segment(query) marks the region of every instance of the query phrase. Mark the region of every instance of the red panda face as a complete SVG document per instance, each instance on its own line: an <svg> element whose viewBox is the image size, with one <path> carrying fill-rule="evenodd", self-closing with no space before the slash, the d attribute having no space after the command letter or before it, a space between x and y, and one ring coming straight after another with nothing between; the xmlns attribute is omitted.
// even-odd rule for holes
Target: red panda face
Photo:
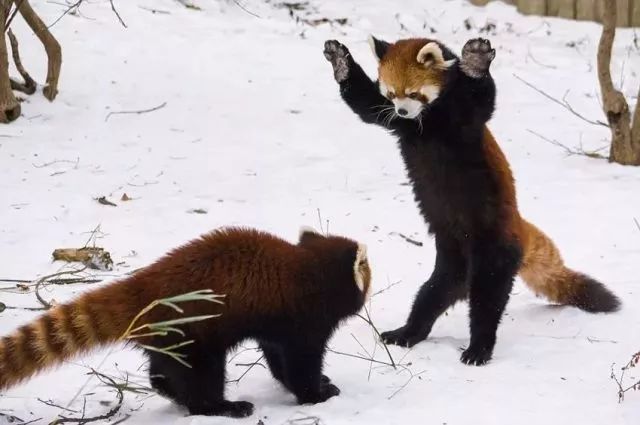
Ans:
<svg viewBox="0 0 640 425"><path fill-rule="evenodd" d="M426 39L412 39L400 40L393 44L389 44L371 37L369 41L373 51L379 62L379 84L381 93L393 103L396 116L408 119L415 119L419 117L426 105L435 100L438 96L442 88L444 75L448 67L453 64L454 60L445 61L442 50L436 42Z"/></svg>

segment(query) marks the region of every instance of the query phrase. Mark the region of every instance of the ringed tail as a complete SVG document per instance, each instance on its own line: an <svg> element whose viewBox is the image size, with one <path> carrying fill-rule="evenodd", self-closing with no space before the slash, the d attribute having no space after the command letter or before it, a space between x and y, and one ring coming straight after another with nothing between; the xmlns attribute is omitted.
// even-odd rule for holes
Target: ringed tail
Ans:
<svg viewBox="0 0 640 425"><path fill-rule="evenodd" d="M46 369L50 368L89 350L117 342L140 309L133 305L137 301L126 295L128 279L98 289L82 295L75 300L68 303L55 306L35 320L20 327L11 334L0 339L0 391L7 389Z"/></svg>
<svg viewBox="0 0 640 425"><path fill-rule="evenodd" d="M588 312L614 312L619 310L621 303L618 297L605 287L605 285L589 276L566 267L559 251L551 239L534 225L522 219L521 226L521 237L524 252L523 259L519 274L526 284L538 295L542 295L551 301L558 304L572 305Z"/></svg>

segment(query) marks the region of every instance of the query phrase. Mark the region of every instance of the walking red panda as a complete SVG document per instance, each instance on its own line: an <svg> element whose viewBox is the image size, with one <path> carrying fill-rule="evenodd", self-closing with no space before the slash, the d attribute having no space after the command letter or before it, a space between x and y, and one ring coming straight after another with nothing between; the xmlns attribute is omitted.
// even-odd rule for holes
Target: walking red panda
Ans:
<svg viewBox="0 0 640 425"><path fill-rule="evenodd" d="M182 325L183 336L174 334L132 340L133 344L163 347L193 339L193 343L180 349L191 369L162 353L145 350L150 360L149 373L152 386L161 394L186 407L191 414L243 417L253 414L253 404L243 401L230 402L224 398L226 352L248 337L257 340L274 377L296 396L299 403L317 403L339 394L339 390L322 372L326 343L341 321L359 312L370 290L371 274L365 246L349 239L337 236L324 236L308 229L301 230L298 243L294 245L267 233L249 229L229 228L214 231L177 248L147 267L124 279L89 292L68 303L56 306L42 316L0 340L0 390L5 390L41 371L94 348L118 342L136 315L153 301L207 288L225 296L223 305L199 301L181 303L184 313L180 315L172 309L156 307L143 316L144 324L184 317L221 314L216 319Z"/></svg>
<svg viewBox="0 0 640 425"><path fill-rule="evenodd" d="M519 215L514 180L507 160L486 125L495 110L495 85L488 69L496 54L488 40L472 39L465 44L460 59L438 40L420 39L400 40L392 44L371 37L370 44L378 62L378 82L373 82L356 62L346 47L333 39L325 43L324 55L331 64L344 101L364 122L377 124L391 131L397 137L417 204L435 239L437 252L435 268L430 278L419 290L405 326L381 335L386 342L410 347L427 338L435 321L446 309L459 300L470 297L470 343L460 359L465 363L479 365L486 363L492 356L498 325L508 300L515 275L519 274L528 286L554 303L573 305L590 312L612 312L618 310L621 301L600 282L566 267L556 247L549 237Z"/></svg>

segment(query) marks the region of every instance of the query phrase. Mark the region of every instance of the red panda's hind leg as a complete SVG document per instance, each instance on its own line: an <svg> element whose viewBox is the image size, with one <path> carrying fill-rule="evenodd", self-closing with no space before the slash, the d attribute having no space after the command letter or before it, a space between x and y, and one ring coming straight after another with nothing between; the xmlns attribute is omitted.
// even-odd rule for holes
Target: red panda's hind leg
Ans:
<svg viewBox="0 0 640 425"><path fill-rule="evenodd" d="M253 405L245 401L229 401L224 398L226 354L224 350L212 351L203 348L195 349L198 342L189 347L185 360L190 364L190 369L165 354L147 351L150 361L149 373L152 387L157 390L159 394L171 399L176 403L187 408L190 415L224 416L238 418L250 416L253 412Z"/></svg>
<svg viewBox="0 0 640 425"><path fill-rule="evenodd" d="M326 342L313 344L306 343L299 340L293 340L283 346L282 356L285 386L296 396L299 404L313 404L320 403L340 394L340 389L330 382L329 378L322 374L323 360Z"/></svg>

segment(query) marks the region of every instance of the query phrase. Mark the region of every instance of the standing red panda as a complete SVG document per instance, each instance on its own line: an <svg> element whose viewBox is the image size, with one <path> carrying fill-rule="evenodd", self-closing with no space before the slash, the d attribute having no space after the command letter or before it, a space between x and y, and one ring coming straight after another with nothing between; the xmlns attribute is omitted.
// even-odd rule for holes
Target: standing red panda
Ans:
<svg viewBox="0 0 640 425"><path fill-rule="evenodd" d="M339 390L322 372L326 343L341 321L359 311L370 288L371 275L365 246L343 237L322 235L303 228L296 246L267 233L248 229L230 228L212 232L172 251L151 265L124 279L84 294L70 303L60 305L0 340L0 390L5 390L37 373L93 348L116 343L139 312L155 300L206 289L225 295L225 305L195 301L183 303L184 315L180 316L172 309L156 307L142 317L145 324L185 317L220 314L216 319L186 324L180 328L186 335L154 336L132 342L162 348L190 339L195 342L180 349L191 369L164 354L145 350L150 360L149 373L152 386L161 394L186 407L191 414L243 417L253 414L253 405L245 401L230 402L224 398L226 352L248 337L257 340L274 377L296 396L299 403L317 403L339 394Z"/></svg>
<svg viewBox="0 0 640 425"><path fill-rule="evenodd" d="M435 239L437 252L435 268L430 278L419 290L405 326L381 335L386 342L410 347L427 338L435 321L446 309L459 300L470 297L470 343L460 359L465 363L479 365L486 363L492 356L498 325L508 300L515 275L519 274L528 286L554 303L573 305L590 312L611 312L619 309L620 301L603 284L585 275L567 268L551 239L519 215L514 182L508 162L486 125L495 110L495 84L488 70L496 52L487 40L473 39L466 42L460 59L438 41L426 39L405 39L392 44L371 37L370 44L379 64L379 81L373 82L355 61L346 47L334 40L325 42L324 56L330 61L344 101L364 122L376 124L392 131L397 137L417 204Z"/></svg>

